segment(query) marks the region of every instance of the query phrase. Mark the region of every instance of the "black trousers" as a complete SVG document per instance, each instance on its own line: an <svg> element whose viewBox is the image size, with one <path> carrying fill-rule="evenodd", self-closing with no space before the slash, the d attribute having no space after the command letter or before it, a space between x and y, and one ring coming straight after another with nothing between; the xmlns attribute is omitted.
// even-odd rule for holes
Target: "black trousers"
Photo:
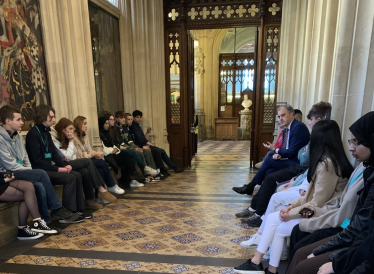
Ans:
<svg viewBox="0 0 374 274"><path fill-rule="evenodd" d="M312 233L304 232L300 230L299 224L293 228L290 238L289 257L289 265L290 267L290 263L295 255L296 252L303 247L307 246L321 240L335 235L339 233L343 230L341 227L335 228L330 228L318 230Z"/></svg>
<svg viewBox="0 0 374 274"><path fill-rule="evenodd" d="M82 181L83 189L86 201L87 200L91 200L95 198L94 189L99 188L97 187L102 186L105 184L100 174L91 159L84 158L81 159L73 160L65 163L68 165L71 165L73 170L79 172L82 176Z"/></svg>
<svg viewBox="0 0 374 274"><path fill-rule="evenodd" d="M63 173L51 171L46 171L53 185L63 185L62 205L67 209L74 212L79 211L84 211L84 201L82 189L82 177L80 173L72 170L70 173Z"/></svg>
<svg viewBox="0 0 374 274"><path fill-rule="evenodd" d="M162 159L161 152L157 147L151 146L150 147L151 151L156 167L162 171L165 171L165 168L164 163Z"/></svg>
<svg viewBox="0 0 374 274"><path fill-rule="evenodd" d="M257 215L263 215L266 211L269 202L277 187L277 182L279 183L287 181L300 174L304 172L305 169L300 165L296 164L298 165L291 166L274 172L268 175L263 182L260 189L252 199L251 208L255 209Z"/></svg>

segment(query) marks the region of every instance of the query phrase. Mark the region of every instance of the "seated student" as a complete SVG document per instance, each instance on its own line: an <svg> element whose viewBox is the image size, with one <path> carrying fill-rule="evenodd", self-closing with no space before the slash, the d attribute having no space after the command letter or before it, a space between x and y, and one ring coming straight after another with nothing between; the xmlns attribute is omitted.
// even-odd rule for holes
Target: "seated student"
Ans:
<svg viewBox="0 0 374 274"><path fill-rule="evenodd" d="M102 201L106 201L109 203L117 202L117 198L108 192L104 187L105 182L103 180L100 174L96 168L93 162L89 159L76 159L77 150L74 144L74 140L75 136L73 123L67 118L63 117L58 122L55 127L56 135L56 139L54 140L54 144L60 152L71 165L74 170L74 165L76 161L84 160L88 161L88 164L82 167L78 165L76 170L80 172L83 170L85 175L82 175L85 185L91 186L91 191L87 191L89 194L90 199L92 195L91 193L92 189L98 189L98 198Z"/></svg>
<svg viewBox="0 0 374 274"><path fill-rule="evenodd" d="M137 151L138 155L143 155L143 157L146 163L154 169L158 170L157 169L155 162L152 155L151 151L146 149L144 150L136 145L134 137L129 128L132 125L133 119L132 115L129 113L125 113L125 124L123 128L123 132L122 136L121 136L124 142L126 147ZM160 156L158 160L162 160Z"/></svg>
<svg viewBox="0 0 374 274"><path fill-rule="evenodd" d="M63 185L63 196L62 200L64 205L73 211L83 218L91 218L93 214L84 214L84 202L82 188L86 188L82 181L82 177L80 173L75 171L73 167L64 161L54 145L50 134L51 128L55 122L55 110L51 107L47 105L39 105L34 110L34 120L35 126L31 128L26 137L26 149L30 155L30 160L33 168L35 169L39 168L45 170L53 185ZM81 164L85 164L82 160ZM89 207L88 203L86 206Z"/></svg>
<svg viewBox="0 0 374 274"><path fill-rule="evenodd" d="M111 173L107 164L104 160L104 155L102 151L97 152L93 150L90 144L89 139L87 133L88 129L87 120L84 116L78 116L73 120L76 135L74 135L74 143L76 150L76 158L78 159L87 158L92 160L103 179L107 186L108 191L117 194L123 194L125 191L117 185L111 174Z"/></svg>
<svg viewBox="0 0 374 274"><path fill-rule="evenodd" d="M350 147L353 157L362 162L365 168L363 174L364 185L363 189L359 191L359 197L352 216L351 220L347 219L343 223L344 230L339 233L301 248L297 250L289 266L287 273L337 273L341 274L356 273L373 273L368 270L370 261L374 251L372 235L374 235L374 224L370 216L370 212L374 205L374 120L374 112L369 112L357 120L349 129L351 132Z"/></svg>
<svg viewBox="0 0 374 274"><path fill-rule="evenodd" d="M278 212L283 209L287 208L291 201L296 200L305 195L309 185L307 178L308 170L305 173L297 177L297 178L294 182L294 186L283 191L273 194L270 200L265 213L261 218L266 221L268 215L275 212ZM252 250L257 248L265 226L265 222L263 221L256 234L249 239L240 243L240 246L245 249ZM282 252L281 260L286 260L288 256L287 246L283 246L285 247ZM264 256L264 259L268 259L269 256L267 252Z"/></svg>
<svg viewBox="0 0 374 274"><path fill-rule="evenodd" d="M0 173L0 201L7 202L20 202L19 207L18 214L19 222L17 238L20 240L27 240L36 239L41 237L45 234L57 234L58 231L49 227L43 219L41 219L40 214L38 210L38 206L34 187L31 182L24 181L20 180L15 180L14 174L10 174L11 177L9 178L6 173ZM30 212L33 219L33 226L31 229L27 224L27 220Z"/></svg>
<svg viewBox="0 0 374 274"><path fill-rule="evenodd" d="M262 221L260 217L265 213L268 203L278 184L278 182L281 182L289 180L294 176L296 176L304 171L308 168L309 162L309 142L306 146L299 150L298 155L299 164L274 172L270 174L266 177L259 190L253 198L251 202L251 206L245 211L237 214L240 215L244 215L248 216L247 224L251 226L256 227L260 226ZM314 124L321 120L325 119L326 115L331 112L331 104L323 102L314 105L308 114L309 126L312 131L312 129ZM290 187L289 183L288 185L283 187Z"/></svg>
<svg viewBox="0 0 374 274"><path fill-rule="evenodd" d="M23 137L17 133L22 129L23 123L20 110L15 107L7 104L0 109L0 114L2 125L0 129L0 172L13 171L16 180L26 180L32 182L35 188L39 210L43 219L48 223L51 222L48 210L51 210L51 216L54 218L58 218L60 223L74 223L83 221L78 214L72 213L62 206L56 194L49 178L44 170L33 170L27 153L23 144ZM70 210L74 210L74 204L65 202L65 205L68 206Z"/></svg>
<svg viewBox="0 0 374 274"><path fill-rule="evenodd" d="M297 109L294 109L294 115L295 119L299 121L300 122L302 122L302 118L303 118L301 110Z"/></svg>
<svg viewBox="0 0 374 274"><path fill-rule="evenodd" d="M159 173L158 172L157 170L147 165L148 164L143 153L137 150L133 149L131 149L131 147L127 145L126 140L128 136L125 131L126 131L126 124L125 113L122 111L118 111L115 113L116 119L115 127L117 131L112 137L115 140L120 144L120 149L129 154L136 162L144 175L146 176L148 175L155 176ZM154 161L153 164L154 166Z"/></svg>
<svg viewBox="0 0 374 274"><path fill-rule="evenodd" d="M335 195L336 192L344 188L353 170L353 169L344 153L344 148L341 140L340 129L336 122L331 120L315 123L311 136L310 147L310 161L307 179L310 184L304 196L290 203L288 207L278 212L270 213L264 221L264 228L254 257L243 264L235 268L234 272L243 273L248 273L256 271L264 271L261 261L271 244L270 254L269 269L265 269L265 273L276 273L282 253L285 238L291 235L292 228L303 218L309 217L298 213L303 209L312 206L315 208L320 208ZM315 216L318 217L318 211L314 211Z"/></svg>
<svg viewBox="0 0 374 274"><path fill-rule="evenodd" d="M241 187L234 187L233 190L240 194L252 195L256 185L261 185L264 179L270 174L278 170L299 164L298 155L299 150L308 144L310 137L307 127L302 123L294 119L293 108L289 105L283 105L278 108L278 114L279 120L285 127L283 134L282 147L279 149L275 149L273 144L269 143L265 144L272 153L269 153L264 159L263 165L261 167L250 183Z"/></svg>
<svg viewBox="0 0 374 274"><path fill-rule="evenodd" d="M302 247L306 246L315 242L336 234L342 231L345 224L343 224L346 219L351 220L354 209L354 205L356 205L359 195L357 194L364 186L363 174L364 168L362 161L360 158L360 152L358 150L356 160L360 163L353 172L349 181L344 190L335 197L325 204L325 206L320 209L315 209L321 211L319 217L303 220L293 228L291 235L290 248L290 259L291 261L296 251ZM355 148L351 145L350 145L350 150Z"/></svg>
<svg viewBox="0 0 374 274"><path fill-rule="evenodd" d="M119 144L116 140L110 133L110 127L109 122L106 117L101 117L97 120L99 124L100 138L102 142L104 155L106 160L112 165L113 169L121 168L121 174L122 176L119 181L122 182L125 188L132 187L142 187L145 185L135 180L131 180L130 175L135 172L135 167L131 159L130 155L126 153L120 149Z"/></svg>
<svg viewBox="0 0 374 274"><path fill-rule="evenodd" d="M135 144L140 147L144 149L146 149L154 151L160 155L162 159L169 167L173 169L175 173L179 173L184 171L184 168L180 167L178 167L174 164L166 153L164 149L156 147L149 142L145 136L142 129L140 125L142 118L142 112L138 110L136 110L132 113L134 121L130 127L130 129L135 138ZM165 177L170 176L170 173L167 172L162 162L162 167L160 168L161 172Z"/></svg>

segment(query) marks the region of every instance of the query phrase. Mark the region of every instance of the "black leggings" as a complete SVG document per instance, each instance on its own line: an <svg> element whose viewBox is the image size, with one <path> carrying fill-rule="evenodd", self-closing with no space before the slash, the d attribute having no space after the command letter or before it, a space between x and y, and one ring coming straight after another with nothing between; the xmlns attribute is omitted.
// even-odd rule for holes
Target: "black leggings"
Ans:
<svg viewBox="0 0 374 274"><path fill-rule="evenodd" d="M28 217L30 212L33 219L40 218L40 214L38 210L37 198L36 198L34 186L31 182L20 180L15 180L10 182L8 187L5 191L0 197L0 201L9 202L20 202L18 215L19 221L19 226L26 226Z"/></svg>

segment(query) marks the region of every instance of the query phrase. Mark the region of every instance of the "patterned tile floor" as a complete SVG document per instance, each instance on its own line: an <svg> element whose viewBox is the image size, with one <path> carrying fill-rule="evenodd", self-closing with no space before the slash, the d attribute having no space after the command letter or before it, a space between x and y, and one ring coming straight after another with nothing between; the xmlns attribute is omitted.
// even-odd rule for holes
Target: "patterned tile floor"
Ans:
<svg viewBox="0 0 374 274"><path fill-rule="evenodd" d="M247 155L249 156L250 150L250 141L219 141L205 140L207 141L199 142L198 147L198 155L202 154L207 155Z"/></svg>
<svg viewBox="0 0 374 274"><path fill-rule="evenodd" d="M67 226L61 234L49 237L37 244L29 250L10 259L0 267L0 272L23 273L22 267L33 267L37 270L49 267L54 270L66 267L77 273L83 268L92 268L110 273L115 270L121 270L141 272L200 274L209 273L232 274L232 266L252 256L252 252L240 248L239 243L254 234L258 230L241 223L233 214L246 208L251 198L236 194L230 189L234 186L245 184L254 174L249 172L249 162L247 155L207 155L200 150L195 160L195 170L188 170L180 174L174 174L166 180L156 184L148 184L143 188L139 188L125 194L115 204L110 204L94 213L94 218L78 224ZM226 152L227 142L216 142L214 150L219 151L219 143L223 144L222 154ZM216 166L234 168L217 171ZM12 268L15 264L19 268Z"/></svg>

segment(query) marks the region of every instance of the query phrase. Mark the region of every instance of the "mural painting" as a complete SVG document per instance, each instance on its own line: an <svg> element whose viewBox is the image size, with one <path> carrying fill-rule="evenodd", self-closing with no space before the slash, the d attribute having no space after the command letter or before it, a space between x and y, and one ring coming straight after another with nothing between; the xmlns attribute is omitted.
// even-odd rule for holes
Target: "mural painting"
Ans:
<svg viewBox="0 0 374 274"><path fill-rule="evenodd" d="M49 91L48 87L41 28L41 23L39 9L39 0L0 0L0 103L0 107L6 104L16 105L20 110L25 123L23 130L29 130L32 123L33 109L36 105L43 104L49 104Z"/></svg>

